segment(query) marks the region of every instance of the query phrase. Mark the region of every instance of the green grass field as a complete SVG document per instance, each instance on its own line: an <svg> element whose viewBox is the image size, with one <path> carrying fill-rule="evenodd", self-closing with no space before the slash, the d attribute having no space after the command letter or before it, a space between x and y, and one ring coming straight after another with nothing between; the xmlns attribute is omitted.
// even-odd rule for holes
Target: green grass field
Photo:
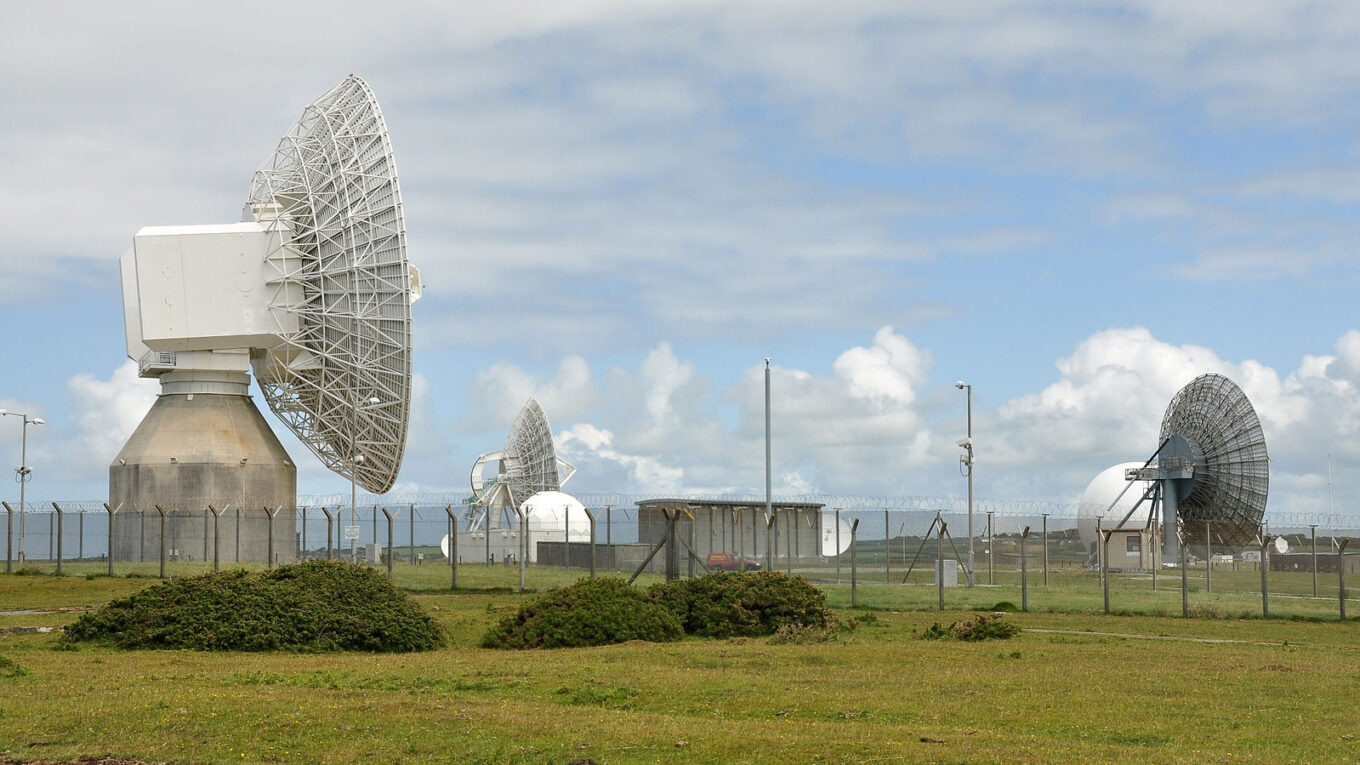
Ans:
<svg viewBox="0 0 1360 765"><path fill-rule="evenodd" d="M1020 589L1011 583L947 591L948 611L937 612L934 587L873 582L862 572L858 609L849 610L849 585L826 584L829 602L864 623L835 642L780 646L763 639L704 640L551 651L499 652L475 647L486 627L522 602L516 569L462 566L458 593L449 593L446 566L396 566L397 579L450 632L450 648L418 655L211 654L188 652L130 652L88 647L62 652L53 633L0 634L0 749L18 761L108 754L174 762L713 762L1026 762L1355 761L1360 755L1360 722L1353 695L1360 684L1360 620L1337 621L1335 599L1281 596L1270 605L1288 618L1260 619L1260 593L1191 592L1192 607L1211 618L1180 619L1179 576L1165 576L1154 594L1149 579L1113 578L1111 606L1130 615L1105 616L1098 578L1084 571L1051 572L1050 588L1030 587L1031 612L1009 616L1026 630L1010 641L975 643L916 640L914 633L937 621L948 623L1000 601L1020 602ZM0 616L0 628L65 625L77 613L48 609L91 606L151 584L154 579L85 577L99 566L77 563L74 576L0 576L0 611L34 609L41 613ZM570 582L585 572L534 568L526 581L535 590Z"/></svg>

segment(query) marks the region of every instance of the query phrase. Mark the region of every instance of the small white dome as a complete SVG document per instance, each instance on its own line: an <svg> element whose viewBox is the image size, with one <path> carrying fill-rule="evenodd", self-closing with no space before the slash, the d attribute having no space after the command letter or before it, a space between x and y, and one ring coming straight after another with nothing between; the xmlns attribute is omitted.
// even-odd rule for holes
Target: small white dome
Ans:
<svg viewBox="0 0 1360 765"><path fill-rule="evenodd" d="M530 533L546 535L547 540L561 539L569 522L570 528L568 536L570 541L590 541L590 521L581 502L571 495L558 491L544 491L531 496L520 505L521 510L525 512Z"/></svg>
<svg viewBox="0 0 1360 765"><path fill-rule="evenodd" d="M1141 468L1143 463L1127 462L1107 468L1092 479L1078 501L1078 529L1081 540L1087 544L1098 541L1097 530L1097 517L1101 516L1101 527L1107 529L1117 524L1134 507L1152 483L1145 481L1134 481L1132 487L1123 475L1127 468ZM1142 503L1124 524L1124 528L1141 528L1146 525L1151 509L1151 500ZM1129 488L1112 508L1111 505L1127 486Z"/></svg>

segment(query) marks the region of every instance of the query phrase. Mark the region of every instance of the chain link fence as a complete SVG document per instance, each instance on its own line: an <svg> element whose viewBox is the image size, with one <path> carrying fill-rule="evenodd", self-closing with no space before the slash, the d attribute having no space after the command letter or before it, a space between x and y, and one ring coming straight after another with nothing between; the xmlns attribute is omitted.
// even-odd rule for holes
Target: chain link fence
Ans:
<svg viewBox="0 0 1360 765"><path fill-rule="evenodd" d="M1230 549L1190 548L1185 565L1157 558L1158 539L1152 532L1115 535L1102 546L1079 537L1077 506L1013 500L975 502L970 537L966 499L910 497L894 498L813 495L779 500L823 504L823 511L767 518L761 497L686 498L699 507L707 499L746 503L735 515L694 510L675 524L681 552L669 562L679 576L702 575L717 554L804 576L825 588L833 604L904 603L933 588L957 606L976 607L1012 600L1018 587L1023 607L1078 592L1106 607L1177 611L1176 593L1259 595L1263 612L1272 602L1321 601L1345 604L1346 575L1360 573L1360 550L1345 547L1360 531L1360 516L1271 514L1262 529L1266 544ZM456 584L458 566L520 570L520 582L556 583L571 571L666 574L668 557L656 554L666 536L665 525L644 519L637 504L644 496L583 495L592 523L566 518L557 527L530 527L522 540L514 513L488 513L444 496L364 497L352 508L346 496L300 497L299 507L280 509L230 502L199 507L111 508L99 501L3 504L6 572L18 569L158 573L248 565L255 566L318 558L356 560L411 572L436 564L451 569Z"/></svg>

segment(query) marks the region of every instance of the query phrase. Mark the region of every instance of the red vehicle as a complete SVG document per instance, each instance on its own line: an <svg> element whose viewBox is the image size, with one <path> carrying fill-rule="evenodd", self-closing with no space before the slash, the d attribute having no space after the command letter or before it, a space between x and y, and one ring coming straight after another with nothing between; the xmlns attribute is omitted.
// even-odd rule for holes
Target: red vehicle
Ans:
<svg viewBox="0 0 1360 765"><path fill-rule="evenodd" d="M740 558L732 552L715 552L707 555L707 566L713 570L736 571L744 570L749 571L757 571L761 569L761 563L757 560L749 558Z"/></svg>

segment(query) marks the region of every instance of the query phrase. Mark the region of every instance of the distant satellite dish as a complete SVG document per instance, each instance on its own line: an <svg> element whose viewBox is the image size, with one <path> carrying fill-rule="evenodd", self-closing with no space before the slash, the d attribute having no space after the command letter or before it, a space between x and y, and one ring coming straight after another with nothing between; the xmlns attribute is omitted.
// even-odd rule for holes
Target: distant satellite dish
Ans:
<svg viewBox="0 0 1360 765"><path fill-rule="evenodd" d="M442 553L446 559L450 557L450 535L445 534L442 539L440 545Z"/></svg>
<svg viewBox="0 0 1360 765"><path fill-rule="evenodd" d="M477 504L484 508L497 507L518 508L531 496L544 492L556 492L570 480L576 469L573 465L557 456L550 426L545 412L535 399L530 398L515 418L502 450L480 455L471 471L470 482ZM489 482L484 475L486 464L498 462L498 476Z"/></svg>
<svg viewBox="0 0 1360 765"><path fill-rule="evenodd" d="M1237 385L1223 375L1207 374L1195 378L1178 392L1168 406L1160 429L1160 445L1145 467L1128 471L1128 478L1157 481L1162 520L1164 552L1169 559L1178 555L1179 531L1186 545L1242 547L1258 536L1267 501L1269 478L1269 461L1261 423L1249 400Z"/></svg>
<svg viewBox="0 0 1360 765"><path fill-rule="evenodd" d="M1273 543L1278 554L1284 554L1288 552L1290 548L1289 544L1285 538L1277 536Z"/></svg>
<svg viewBox="0 0 1360 765"><path fill-rule="evenodd" d="M825 557L833 557L841 554L849 549L851 541L851 531L850 526L845 519L837 519L834 512L822 511L822 534L821 555ZM837 537L838 522L839 524L839 545Z"/></svg>

